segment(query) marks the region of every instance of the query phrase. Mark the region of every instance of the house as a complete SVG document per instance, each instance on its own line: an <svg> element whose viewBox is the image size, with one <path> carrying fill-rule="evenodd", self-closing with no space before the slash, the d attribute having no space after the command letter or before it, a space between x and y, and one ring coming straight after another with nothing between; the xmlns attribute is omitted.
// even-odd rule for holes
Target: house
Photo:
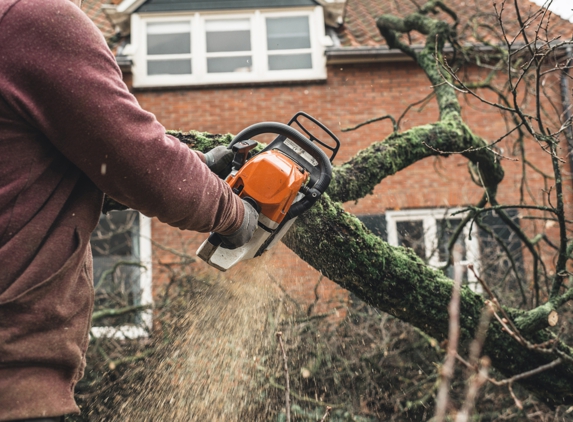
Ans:
<svg viewBox="0 0 573 422"><path fill-rule="evenodd" d="M84 1L84 7L100 26L114 48L126 82L144 109L153 112L166 128L185 131L192 129L215 133L235 133L252 124L265 121L287 122L298 110L304 110L320 120L340 138L342 146L334 164L343 163L361 149L391 133L393 128L387 119L347 132L341 130L383 115L400 116L412 103L418 103L402 120L401 130L438 120L437 105L427 98L432 91L429 81L418 67L402 53L388 48L375 25L376 17L386 13L404 15L416 10L416 3L379 0L126 0L105 4L100 0ZM409 246L436 268L444 264L444 241L460 218L455 212L478 201L482 193L467 175L466 160L457 154L446 158L428 158L385 180L368 196L355 203L345 204L346 210L359 216L367 226L393 244ZM96 281L127 294L131 303L149 303L167 276L166 269L190 262L203 235L184 233L131 211L127 211L101 220L99 240L95 239ZM332 301L346 301L347 292L325 279L281 244L266 262L270 274L296 299L309 305L320 298L314 311L328 309ZM463 116L472 130L486 139L493 140L506 132L506 124L496 111L474 99L463 98ZM465 268L469 262L479 265L493 244L486 236L471 236L467 228L458 242L463 251L464 278L477 289L474 275ZM506 176L498 194L507 202L518 203L521 163L507 160L504 164ZM537 155L533 160L541 173L534 173L528 181L534 196L542 200L543 172L551 173L551 162ZM483 7L483 1L449 0L464 23ZM507 229L501 224L498 232L516 252L518 264L522 259L520 249ZM113 287L107 270L119 261L123 262L116 271L123 272L123 284ZM556 17L554 31L571 35L573 25ZM415 32L408 41L415 49L422 40ZM217 274L198 262L194 267L213 276ZM101 304L116 296L112 293L101 297ZM480 70L472 67L469 76L478 77ZM519 0L523 7L534 6L527 0ZM104 12L109 20L101 20Z"/></svg>

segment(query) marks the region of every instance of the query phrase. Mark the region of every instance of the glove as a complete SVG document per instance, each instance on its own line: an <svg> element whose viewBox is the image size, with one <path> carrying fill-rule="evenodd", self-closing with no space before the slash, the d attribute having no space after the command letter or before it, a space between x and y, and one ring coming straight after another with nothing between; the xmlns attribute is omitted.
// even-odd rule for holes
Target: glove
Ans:
<svg viewBox="0 0 573 422"><path fill-rule="evenodd" d="M214 148L204 154L206 164L210 170L222 179L226 177L231 171L231 164L234 157L234 153L229 149L225 146L221 145Z"/></svg>
<svg viewBox="0 0 573 422"><path fill-rule="evenodd" d="M244 206L244 216L243 221L239 229L230 235L225 235L227 236L220 235L222 241L221 245L227 249L235 249L241 247L251 240L258 223L259 214L251 204L243 199L242 201Z"/></svg>

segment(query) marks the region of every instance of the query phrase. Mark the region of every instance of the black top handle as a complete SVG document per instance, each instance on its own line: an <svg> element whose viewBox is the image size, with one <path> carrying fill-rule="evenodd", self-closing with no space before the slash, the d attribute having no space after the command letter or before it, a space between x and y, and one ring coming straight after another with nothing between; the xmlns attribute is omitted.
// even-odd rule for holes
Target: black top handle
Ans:
<svg viewBox="0 0 573 422"><path fill-rule="evenodd" d="M236 135L229 145L230 148L237 143L265 133L270 133L282 136L289 139L298 145L302 149L312 156L318 163L317 167L320 171L320 176L314 185L306 189L304 198L292 205L285 219L286 220L291 219L298 216L311 207L327 189L330 183L332 175L332 167L329 159L324 152L308 139L295 129L285 124L276 122L265 122L255 124L246 128ZM268 146L273 147L274 142Z"/></svg>
<svg viewBox="0 0 573 422"><path fill-rule="evenodd" d="M338 152L340 147L340 141L334 134L334 133L318 120L307 113L302 111L299 111L294 115L288 123L288 125L292 127L294 122L301 129L312 142L316 142L318 143L331 152L330 160L331 164ZM333 146L326 143L321 140L312 134L303 124L298 118L301 116L310 121L320 128L334 141L335 145Z"/></svg>

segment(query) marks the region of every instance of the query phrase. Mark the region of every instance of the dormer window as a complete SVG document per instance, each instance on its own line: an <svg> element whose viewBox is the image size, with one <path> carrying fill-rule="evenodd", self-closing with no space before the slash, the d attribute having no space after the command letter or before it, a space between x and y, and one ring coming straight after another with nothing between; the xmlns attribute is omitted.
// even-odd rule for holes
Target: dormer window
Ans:
<svg viewBox="0 0 573 422"><path fill-rule="evenodd" d="M195 13L185 12L154 14L132 14L132 43L134 52L133 63L134 87L175 86L326 79L326 72L323 41L325 37L322 11L320 6L303 10L284 9L268 11L242 11L231 13Z"/></svg>

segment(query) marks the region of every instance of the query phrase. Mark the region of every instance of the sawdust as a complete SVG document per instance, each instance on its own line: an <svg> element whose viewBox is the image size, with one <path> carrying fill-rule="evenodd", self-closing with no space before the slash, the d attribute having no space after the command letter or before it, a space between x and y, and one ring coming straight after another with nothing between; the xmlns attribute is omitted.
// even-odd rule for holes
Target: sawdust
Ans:
<svg viewBox="0 0 573 422"><path fill-rule="evenodd" d="M206 289L198 299L189 305L189 310L179 325L185 329L174 339L162 345L155 361L151 359L148 364L154 365L144 384L120 407L117 420L128 421L247 421L268 420L261 408L265 394L257 380L268 361L266 357L274 354L276 345L272 343L274 327L269 326L268 314L273 312L274 305L280 293L265 271L269 258L264 256L254 261L256 265L242 265L228 272L225 277Z"/></svg>

